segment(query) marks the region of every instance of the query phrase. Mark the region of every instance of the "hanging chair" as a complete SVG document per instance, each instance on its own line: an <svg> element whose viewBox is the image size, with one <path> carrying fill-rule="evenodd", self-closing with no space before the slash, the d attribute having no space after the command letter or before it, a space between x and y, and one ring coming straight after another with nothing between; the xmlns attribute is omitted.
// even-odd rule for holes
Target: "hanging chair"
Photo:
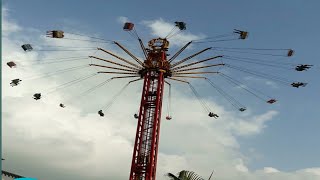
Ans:
<svg viewBox="0 0 320 180"><path fill-rule="evenodd" d="M134 26L134 24L129 22L126 22L124 25L123 30L125 31L129 31L133 30Z"/></svg>
<svg viewBox="0 0 320 180"><path fill-rule="evenodd" d="M33 49L31 45L29 44L25 44L20 47L22 47L24 51L32 51Z"/></svg>
<svg viewBox="0 0 320 180"><path fill-rule="evenodd" d="M16 67L16 64L12 61L8 62L7 65L11 68Z"/></svg>
<svg viewBox="0 0 320 180"><path fill-rule="evenodd" d="M57 38L63 38L64 36L64 32L60 30L55 30L51 31L47 31L46 35L48 36L46 37Z"/></svg>

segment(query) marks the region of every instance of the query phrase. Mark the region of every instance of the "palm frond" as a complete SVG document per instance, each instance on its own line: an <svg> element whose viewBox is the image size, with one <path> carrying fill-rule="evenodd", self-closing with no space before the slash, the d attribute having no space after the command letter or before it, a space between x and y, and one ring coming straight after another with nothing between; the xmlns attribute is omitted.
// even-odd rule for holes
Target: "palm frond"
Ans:
<svg viewBox="0 0 320 180"><path fill-rule="evenodd" d="M182 180L180 179L173 174L171 173L167 173L167 175L170 179L171 180Z"/></svg>
<svg viewBox="0 0 320 180"><path fill-rule="evenodd" d="M182 180L204 180L202 177L195 173L191 171L188 171L184 170L180 172L179 175L179 179Z"/></svg>

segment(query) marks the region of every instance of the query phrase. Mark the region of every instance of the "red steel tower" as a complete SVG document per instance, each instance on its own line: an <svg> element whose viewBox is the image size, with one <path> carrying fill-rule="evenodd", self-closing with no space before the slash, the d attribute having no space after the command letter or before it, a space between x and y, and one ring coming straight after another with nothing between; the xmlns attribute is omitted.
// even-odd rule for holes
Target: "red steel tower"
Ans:
<svg viewBox="0 0 320 180"><path fill-rule="evenodd" d="M147 56L145 63L145 68L138 73L144 78L144 82L139 113L138 122L134 147L132 161L130 176L130 180L154 180L156 176L156 170L157 158L159 143L160 126L163 94L164 90L164 78L170 75L169 67L170 68L166 53L169 43L167 40L159 38L150 41L148 46L152 49L148 49Z"/></svg>

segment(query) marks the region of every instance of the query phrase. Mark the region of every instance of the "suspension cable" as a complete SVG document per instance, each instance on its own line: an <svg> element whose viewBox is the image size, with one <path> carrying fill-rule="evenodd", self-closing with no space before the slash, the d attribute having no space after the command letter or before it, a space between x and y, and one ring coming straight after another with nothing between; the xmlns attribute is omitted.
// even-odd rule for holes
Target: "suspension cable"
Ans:
<svg viewBox="0 0 320 180"><path fill-rule="evenodd" d="M171 84L169 82L165 81L165 83L169 85L168 97L167 108L167 116L169 116L170 118L171 112Z"/></svg>
<svg viewBox="0 0 320 180"><path fill-rule="evenodd" d="M77 59L82 58L87 58L87 56L74 56L72 57L55 58L43 59L32 60L29 61L28 59L28 62L32 62L45 61L52 61L56 60L71 59L75 59L73 58ZM21 61L15 61L18 62L23 62Z"/></svg>
<svg viewBox="0 0 320 180"><path fill-rule="evenodd" d="M210 80L211 79L206 78L205 80L210 83L211 86L219 93L228 101L237 109L244 108L246 107L243 105L237 100L232 96L227 93L222 89Z"/></svg>
<svg viewBox="0 0 320 180"><path fill-rule="evenodd" d="M120 91L116 94L115 95L107 105L100 109L104 109L106 112L113 104L124 91L131 83L142 79L143 78L140 78L129 82L124 86L122 87Z"/></svg>
<svg viewBox="0 0 320 180"><path fill-rule="evenodd" d="M180 30L178 31L177 31L166 38L169 39L183 32Z"/></svg>
<svg viewBox="0 0 320 180"><path fill-rule="evenodd" d="M62 40L63 39L64 40L79 41L92 42L106 44L112 44L112 42L106 41L98 41L94 40L82 39L72 38L68 38L64 37L64 38L59 39L61 38L55 38L55 40L59 40L57 39Z"/></svg>
<svg viewBox="0 0 320 180"><path fill-rule="evenodd" d="M47 73L44 75L40 75L42 76L36 75L35 77L35 75L25 78L27 80L32 80L42 78L47 77L58 74L68 72L77 70L89 67L89 65L83 65L79 66L76 66L64 69L59 70L52 72Z"/></svg>
<svg viewBox="0 0 320 180"><path fill-rule="evenodd" d="M75 79L71 81L64 83L54 88L52 88L46 93L49 94L53 93L63 88L68 87L77 83L81 82L94 76L98 75L98 73L94 73L94 74L89 75Z"/></svg>
<svg viewBox="0 0 320 180"><path fill-rule="evenodd" d="M227 56L226 56L222 58L225 58L223 59L232 60L239 61L241 62L253 64L264 66L267 66L277 68L285 69L289 70L293 68L290 68L286 67L273 64L261 62L258 62L249 60L245 60L233 58L231 58Z"/></svg>
<svg viewBox="0 0 320 180"><path fill-rule="evenodd" d="M111 78L109 79L108 79L104 81L101 83L100 83L93 87L73 97L72 97L65 101L67 103L74 100L78 100L86 95L87 95L97 89L101 87L102 87L108 83L112 80L114 79Z"/></svg>
<svg viewBox="0 0 320 180"><path fill-rule="evenodd" d="M185 83L187 83L192 91L194 95L198 101L205 111L205 112L209 112L207 113L211 112L209 107L201 100L200 96L194 88L190 83L190 82L184 80L173 78L167 78L169 79L180 82Z"/></svg>
<svg viewBox="0 0 320 180"><path fill-rule="evenodd" d="M230 50L228 49L235 50L252 50L256 51L254 50L261 51L285 51L283 50L288 51L292 49L278 48L245 48L229 47L213 47L213 49L219 49L223 50L225 49Z"/></svg>
<svg viewBox="0 0 320 180"><path fill-rule="evenodd" d="M78 46L67 46L53 45L40 45L42 46L35 45L35 47L39 47L39 48L43 47L56 48L64 48L77 49L81 48L80 49L82 48L88 49L91 48L89 49L94 48L98 48L96 47L91 47L93 46L88 47Z"/></svg>
<svg viewBox="0 0 320 180"><path fill-rule="evenodd" d="M174 26L168 34L164 39L168 39L168 35L169 37L174 31L177 27L178 26Z"/></svg>
<svg viewBox="0 0 320 180"><path fill-rule="evenodd" d="M261 62L261 61L264 62L279 64L284 65L295 65L293 66L297 65L293 63L288 63L276 61L272 61L265 59L261 59L244 57L234 56L224 55L223 57L233 58L235 59L239 59L248 60L256 62L256 61ZM279 58L278 60L280 60Z"/></svg>
<svg viewBox="0 0 320 180"><path fill-rule="evenodd" d="M202 100L201 100L200 96L195 89L189 82L188 84L193 93L199 101L203 107L206 111L207 113L211 112L207 104Z"/></svg>
<svg viewBox="0 0 320 180"><path fill-rule="evenodd" d="M234 66L232 65L226 64L227 67L238 70L239 71L240 71L253 75L261 77L266 79L270 79L276 81L277 81L286 85L288 85L289 82L290 84L290 81L284 78L279 77L272 75L259 72L258 72L244 68L238 66Z"/></svg>
<svg viewBox="0 0 320 180"><path fill-rule="evenodd" d="M41 49L38 50L36 49L32 51L63 51L61 52L66 51L93 51L97 49L95 48L89 48L85 49Z"/></svg>
<svg viewBox="0 0 320 180"><path fill-rule="evenodd" d="M225 74L222 73L218 74L229 82L238 87L239 87L247 92L251 94L259 99L261 99L263 101L267 101L266 99L262 97L257 94L258 93L264 96L268 97L269 99L273 99L273 98L267 95L261 91L258 90L243 84L239 81ZM255 93L256 91L257 93Z"/></svg>
<svg viewBox="0 0 320 180"><path fill-rule="evenodd" d="M65 34L70 34L79 36L88 37L92 39L102 40L103 41L108 42L112 42L112 40L108 40L101 38L90 36L85 35L81 34L73 33L67 33Z"/></svg>
<svg viewBox="0 0 320 180"><path fill-rule="evenodd" d="M234 33L227 33L229 34L224 34L211 37L204 38L195 40L193 41L200 41L209 40L221 38L232 36L234 36Z"/></svg>
<svg viewBox="0 0 320 180"><path fill-rule="evenodd" d="M85 60L90 58L87 57L85 58L79 58L69 59L57 61L38 61L37 63L33 63L28 65L22 65L23 67L31 65L36 65L49 64L60 63L74 61Z"/></svg>
<svg viewBox="0 0 320 180"><path fill-rule="evenodd" d="M266 53L258 53L247 51L240 51L228 50L214 49L214 48L211 50L216 51L226 52L237 53L250 54L261 55L272 56L285 57L289 57L291 56L278 54Z"/></svg>
<svg viewBox="0 0 320 180"><path fill-rule="evenodd" d="M194 42L195 44L208 43L215 42L219 42L232 41L239 40L239 38L231 38L229 39L215 40L202 41L198 41Z"/></svg>

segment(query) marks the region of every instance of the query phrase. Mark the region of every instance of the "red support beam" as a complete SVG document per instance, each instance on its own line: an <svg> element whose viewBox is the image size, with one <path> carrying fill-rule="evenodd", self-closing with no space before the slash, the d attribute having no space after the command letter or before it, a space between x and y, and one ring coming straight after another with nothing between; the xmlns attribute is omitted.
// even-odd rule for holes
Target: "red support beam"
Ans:
<svg viewBox="0 0 320 180"><path fill-rule="evenodd" d="M144 76L144 84L143 88L140 108L139 113L138 122L134 147L132 161L130 176L129 180L156 180L156 171L159 142L160 129L161 115L163 94L164 84L164 71L152 70L150 69ZM160 61L166 61L165 52L158 52L157 58L160 58Z"/></svg>

